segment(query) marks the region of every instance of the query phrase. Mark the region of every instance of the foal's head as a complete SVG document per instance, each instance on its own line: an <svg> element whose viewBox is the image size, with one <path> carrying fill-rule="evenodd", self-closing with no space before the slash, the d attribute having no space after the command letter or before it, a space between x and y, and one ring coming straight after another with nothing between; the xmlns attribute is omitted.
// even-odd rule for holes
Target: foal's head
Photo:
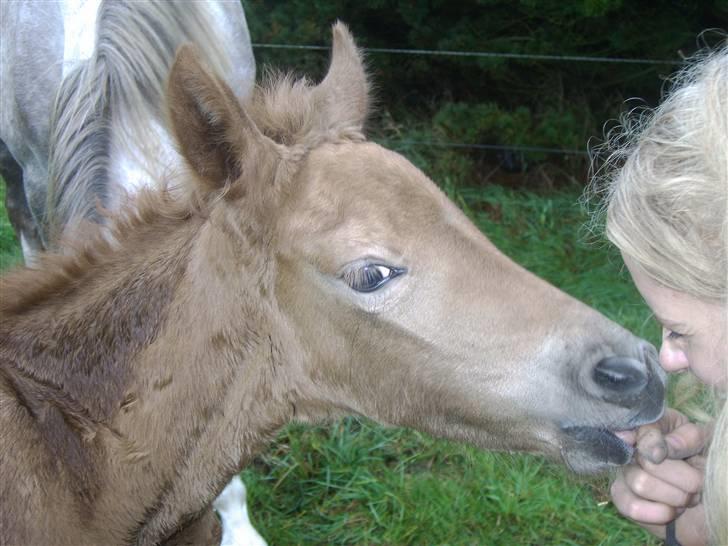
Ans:
<svg viewBox="0 0 728 546"><path fill-rule="evenodd" d="M440 436L471 442L486 448L531 451L562 457L573 470L588 472L628 461L631 450L611 433L656 419L662 411L664 378L655 362L654 349L587 307L530 274L501 254L428 178L403 157L364 139L363 128L369 102L367 80L359 54L345 26L335 25L330 72L318 86L285 78L257 90L249 104L240 105L229 88L200 64L192 48L181 49L169 80L170 117L181 149L196 182L194 190L212 218L224 219L220 236L235 240L241 251L262 256L253 268L260 279L260 295L273 303L296 340L296 366L286 371L296 385L298 417L314 419L341 412L363 414L385 423L415 427Z"/></svg>

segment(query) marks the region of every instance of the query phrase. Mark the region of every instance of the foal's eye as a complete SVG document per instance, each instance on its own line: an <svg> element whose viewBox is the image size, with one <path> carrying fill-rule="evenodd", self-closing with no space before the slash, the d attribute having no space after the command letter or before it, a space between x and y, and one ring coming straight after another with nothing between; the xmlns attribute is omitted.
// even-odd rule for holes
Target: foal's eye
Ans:
<svg viewBox="0 0 728 546"><path fill-rule="evenodd" d="M345 272L342 276L343 280L354 290L362 293L372 292L380 288L395 277L405 273L406 269L392 267L380 264L367 264L358 268Z"/></svg>

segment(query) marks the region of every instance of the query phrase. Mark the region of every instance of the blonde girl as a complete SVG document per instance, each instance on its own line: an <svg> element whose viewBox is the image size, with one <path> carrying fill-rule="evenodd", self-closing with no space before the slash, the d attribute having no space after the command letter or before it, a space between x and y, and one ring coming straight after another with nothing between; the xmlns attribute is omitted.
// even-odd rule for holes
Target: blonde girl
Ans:
<svg viewBox="0 0 728 546"><path fill-rule="evenodd" d="M728 382L728 266L728 46L725 42L720 49L702 55L680 72L666 98L655 111L625 125L619 137L610 140L617 145L606 168L594 180L592 188L603 193L607 237L618 247L638 289L664 328L659 362L669 372L686 372L708 387L713 394L713 421L702 425L690 422L684 414L670 409L659 423L622 434L624 439L638 446L635 461L620 471L611 487L612 499L619 512L663 539L673 528L681 545L728 545L728 426L725 399Z"/></svg>

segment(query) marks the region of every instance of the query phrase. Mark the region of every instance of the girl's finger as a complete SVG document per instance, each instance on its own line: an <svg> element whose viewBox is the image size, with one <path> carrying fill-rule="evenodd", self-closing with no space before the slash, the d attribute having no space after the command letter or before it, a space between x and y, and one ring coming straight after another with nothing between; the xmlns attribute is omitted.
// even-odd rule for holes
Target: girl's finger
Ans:
<svg viewBox="0 0 728 546"><path fill-rule="evenodd" d="M647 500L636 495L631 490L623 480L619 478L612 484L610 491L614 505L621 514L641 524L663 525L675 518L676 512L674 507L661 503Z"/></svg>
<svg viewBox="0 0 728 546"><path fill-rule="evenodd" d="M657 465L639 456L635 459L639 466L643 470L648 474L659 480L675 487L689 494L695 494L702 491L704 482L704 472L700 469L695 467L686 461L667 459Z"/></svg>
<svg viewBox="0 0 728 546"><path fill-rule="evenodd" d="M668 450L667 456L672 459L685 459L702 453L709 438L709 430L705 427L691 423L684 423L676 428L665 436L665 440Z"/></svg>
<svg viewBox="0 0 728 546"><path fill-rule="evenodd" d="M646 500L653 501L668 505L677 508L687 507L692 499L693 493L685 491L652 475L636 465L631 465L624 469L623 476L625 484L635 496Z"/></svg>

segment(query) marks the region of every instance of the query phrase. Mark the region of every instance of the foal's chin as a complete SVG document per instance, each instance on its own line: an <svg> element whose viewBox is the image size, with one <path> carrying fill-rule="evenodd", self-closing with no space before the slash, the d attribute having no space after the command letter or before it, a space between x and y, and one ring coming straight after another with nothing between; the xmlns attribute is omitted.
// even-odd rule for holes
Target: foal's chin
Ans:
<svg viewBox="0 0 728 546"><path fill-rule="evenodd" d="M565 437L561 450L561 457L569 469L578 474L594 474L627 464L632 460L634 449L606 428L590 427L573 427L564 430Z"/></svg>

